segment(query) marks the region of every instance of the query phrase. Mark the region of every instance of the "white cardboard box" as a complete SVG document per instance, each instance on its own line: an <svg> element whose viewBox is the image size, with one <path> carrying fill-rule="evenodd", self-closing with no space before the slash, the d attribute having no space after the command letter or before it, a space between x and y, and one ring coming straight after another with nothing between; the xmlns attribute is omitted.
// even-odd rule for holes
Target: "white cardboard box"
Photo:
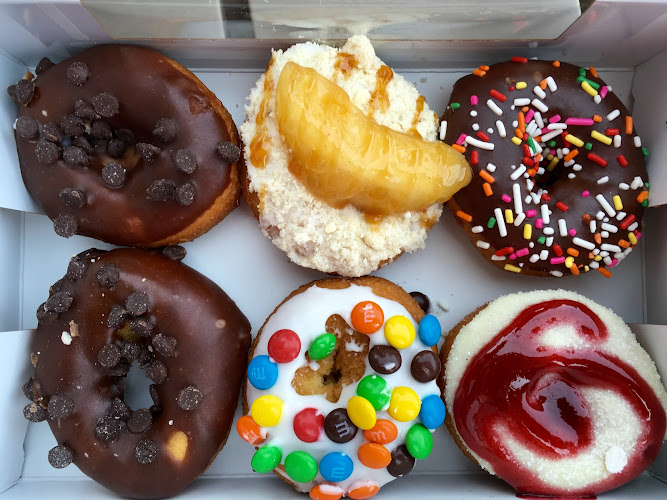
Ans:
<svg viewBox="0 0 667 500"><path fill-rule="evenodd" d="M110 247L80 235L67 240L56 236L49 221L27 194L20 179L12 128L16 113L13 102L4 93L0 100L0 371L5 390L0 393L0 496L4 498L114 498L111 494L71 466L64 470L51 469L45 457L56 442L46 424L27 424L20 412L26 403L20 389L28 376L30 329L36 327L35 309L47 296L49 285L64 275L69 257L89 247ZM515 55L557 59L594 66L632 111L643 142L651 152L649 164L652 206L667 203L667 172L662 159L667 157L667 97L667 4L659 1L599 0L558 39L551 41L376 41L378 55L415 83L435 111L444 111L453 82L480 64L497 62ZM500 271L483 261L447 213L430 233L425 250L406 256L376 273L408 289L425 292L435 304L440 300L449 310L434 309L446 331L479 305L502 294L524 290L562 287L577 291L613 309L629 323L638 323L634 330L655 359L664 380L667 376L667 326L667 315L667 207L655 206L646 212L647 231L638 251L632 253L609 280L594 272L575 278L554 279L519 276ZM295 266L262 235L244 203L212 231L185 246L189 252L184 262L213 279L238 303L256 331L270 312L294 287L324 276ZM58 61L94 43L111 39L79 3L72 0L53 2L0 0L0 83L3 89L18 79L44 55ZM187 65L218 95L239 125L242 121L245 98L270 57L269 48L290 46L288 41L182 39L142 41ZM459 452L444 428L435 432L435 450L428 459L420 462L410 476L384 487L379 498L390 499L417 493L424 498L512 498L515 494L505 483L482 472ZM302 498L272 475L254 475L249 466L253 450L233 432L226 446L204 476L187 489L182 498ZM667 485L645 473L640 478L602 498L667 498ZM667 478L667 451L653 466L655 473Z"/></svg>

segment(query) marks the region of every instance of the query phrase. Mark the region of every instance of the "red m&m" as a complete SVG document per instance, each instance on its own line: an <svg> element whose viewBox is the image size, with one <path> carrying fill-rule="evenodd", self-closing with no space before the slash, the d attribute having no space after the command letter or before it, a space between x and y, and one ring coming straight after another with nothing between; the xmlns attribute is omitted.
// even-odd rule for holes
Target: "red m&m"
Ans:
<svg viewBox="0 0 667 500"><path fill-rule="evenodd" d="M277 363L287 363L293 361L299 354L301 347L301 342L299 336L294 331L287 329L281 329L274 333L269 340L268 345L268 352L270 357Z"/></svg>
<svg viewBox="0 0 667 500"><path fill-rule="evenodd" d="M324 415L320 414L316 408L306 408L295 415L293 422L293 427L295 434L301 441L309 443L317 441L322 431L324 422Z"/></svg>

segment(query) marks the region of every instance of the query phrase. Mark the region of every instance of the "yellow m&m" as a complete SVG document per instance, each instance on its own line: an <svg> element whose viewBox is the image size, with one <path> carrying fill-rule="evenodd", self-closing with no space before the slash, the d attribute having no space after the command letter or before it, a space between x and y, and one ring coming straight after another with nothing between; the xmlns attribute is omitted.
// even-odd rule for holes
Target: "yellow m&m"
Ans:
<svg viewBox="0 0 667 500"><path fill-rule="evenodd" d="M419 414L421 406L421 402L416 392L412 389L408 387L397 387L392 390L388 411L389 415L399 422L406 422L415 419Z"/></svg>
<svg viewBox="0 0 667 500"><path fill-rule="evenodd" d="M385 337L390 345L398 349L403 349L408 347L413 343L416 334L414 326L408 318L404 316L392 316L386 323L384 329Z"/></svg>
<svg viewBox="0 0 667 500"><path fill-rule="evenodd" d="M253 419L256 423L263 427L271 427L275 426L279 423L281 416L283 402L275 396L271 395L263 395L253 402L250 412Z"/></svg>
<svg viewBox="0 0 667 500"><path fill-rule="evenodd" d="M347 405L347 412L350 419L355 425L363 430L367 430L372 428L376 425L377 417L376 412L372 404L366 399L360 396L355 396L350 398Z"/></svg>

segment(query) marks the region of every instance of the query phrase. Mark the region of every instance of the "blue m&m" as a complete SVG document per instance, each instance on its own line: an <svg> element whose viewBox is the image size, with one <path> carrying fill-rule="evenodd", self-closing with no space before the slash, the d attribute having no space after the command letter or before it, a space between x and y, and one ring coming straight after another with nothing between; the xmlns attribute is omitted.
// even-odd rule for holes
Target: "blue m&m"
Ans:
<svg viewBox="0 0 667 500"><path fill-rule="evenodd" d="M441 326L439 320L434 316L429 314L424 316L420 322L418 328L419 339L427 346L432 346L437 344L441 337Z"/></svg>
<svg viewBox="0 0 667 500"><path fill-rule="evenodd" d="M263 390L269 389L276 383L278 376L278 368L277 364L271 361L268 355L261 355L252 359L249 364L247 369L248 379L252 386L258 389Z"/></svg>
<svg viewBox="0 0 667 500"><path fill-rule="evenodd" d="M324 456L320 461L319 470L321 474L327 481L336 482L344 481L352 474L354 466L352 459L344 453L340 452L331 452Z"/></svg>
<svg viewBox="0 0 667 500"><path fill-rule="evenodd" d="M422 424L429 429L434 429L440 426L444 423L446 412L445 406L441 398L437 395L430 395L423 398L421 403L421 407L419 415Z"/></svg>

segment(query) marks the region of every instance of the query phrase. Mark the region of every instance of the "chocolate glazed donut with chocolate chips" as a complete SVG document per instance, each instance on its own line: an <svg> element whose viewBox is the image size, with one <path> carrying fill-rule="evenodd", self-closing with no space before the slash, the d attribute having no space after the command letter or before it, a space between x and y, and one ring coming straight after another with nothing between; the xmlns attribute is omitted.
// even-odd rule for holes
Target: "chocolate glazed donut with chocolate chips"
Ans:
<svg viewBox="0 0 667 500"><path fill-rule="evenodd" d="M38 66L35 80L24 79L7 89L18 105L18 119L15 125L17 146L23 179L29 192L53 221L56 233L65 237L80 234L118 245L157 247L188 241L206 232L226 216L238 203L240 188L237 162L240 154L238 133L230 115L219 100L187 68L152 50L134 46L106 45L94 47L56 65L45 59Z"/></svg>
<svg viewBox="0 0 667 500"><path fill-rule="evenodd" d="M118 249L107 252L93 249L74 257L69 264L66 276L52 286L48 300L37 309L39 324L32 344L31 359L36 375L24 387L24 394L33 401L24 408L24 415L31 421L48 420L59 445L49 452L49 462L58 469L73 462L88 476L120 495L138 498L159 498L176 494L205 471L226 441L236 408L250 342L250 326L247 319L226 294L210 280L179 262L184 253L172 248L163 250ZM154 406L140 409L130 408L124 402L126 375L134 361L154 383L149 387Z"/></svg>

